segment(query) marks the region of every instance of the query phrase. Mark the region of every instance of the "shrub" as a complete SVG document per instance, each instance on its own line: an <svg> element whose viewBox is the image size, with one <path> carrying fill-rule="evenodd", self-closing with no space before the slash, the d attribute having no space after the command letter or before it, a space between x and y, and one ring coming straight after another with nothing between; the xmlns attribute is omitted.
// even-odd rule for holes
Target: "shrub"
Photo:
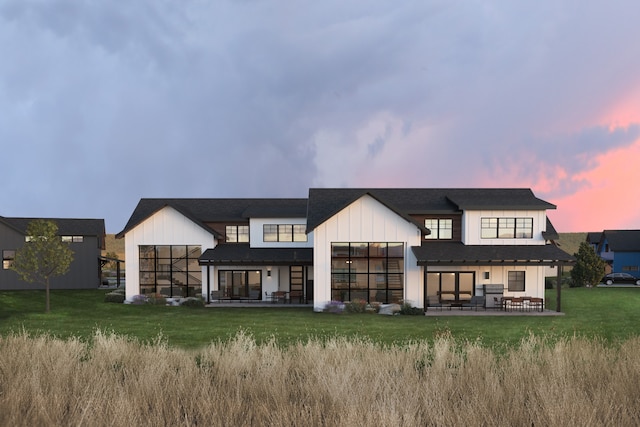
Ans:
<svg viewBox="0 0 640 427"><path fill-rule="evenodd" d="M355 299L351 301L346 303L345 304L345 308L347 312L352 313L365 313L367 306L367 301L366 301L362 299Z"/></svg>
<svg viewBox="0 0 640 427"><path fill-rule="evenodd" d="M164 305L168 304L166 299L162 294L156 293L157 294L152 294L148 296L146 303L148 304L155 305Z"/></svg>
<svg viewBox="0 0 640 427"><path fill-rule="evenodd" d="M420 308L414 307L408 302L403 302L400 309L399 313L403 315L423 315L424 311Z"/></svg>
<svg viewBox="0 0 640 427"><path fill-rule="evenodd" d="M147 303L148 301L148 297L145 295L141 295L143 294L139 295L134 295L131 300L131 304L138 305L142 305Z"/></svg>
<svg viewBox="0 0 640 427"><path fill-rule="evenodd" d="M112 303L123 303L125 299L125 295L123 294L112 292L110 292L105 294L105 302Z"/></svg>
<svg viewBox="0 0 640 427"><path fill-rule="evenodd" d="M372 302L367 306L366 311L368 313L376 314L379 312L381 304L380 302Z"/></svg>
<svg viewBox="0 0 640 427"><path fill-rule="evenodd" d="M196 308L200 308L205 306L204 300L202 298L196 297L189 297L182 300L180 305L187 307Z"/></svg>
<svg viewBox="0 0 640 427"><path fill-rule="evenodd" d="M331 301L325 305L324 311L329 313L336 314L342 314L345 310L345 304L341 301Z"/></svg>

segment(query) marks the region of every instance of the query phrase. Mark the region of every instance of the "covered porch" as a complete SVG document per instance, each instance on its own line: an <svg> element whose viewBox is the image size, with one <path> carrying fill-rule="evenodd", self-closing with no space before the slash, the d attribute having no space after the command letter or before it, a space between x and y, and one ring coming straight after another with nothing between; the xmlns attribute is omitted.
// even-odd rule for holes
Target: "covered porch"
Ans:
<svg viewBox="0 0 640 427"><path fill-rule="evenodd" d="M253 248L248 244L221 244L212 249L207 249L198 260L203 269L203 294L208 304L212 303L239 306L244 303L254 307L258 304L296 303L305 305L313 300L313 248Z"/></svg>
<svg viewBox="0 0 640 427"><path fill-rule="evenodd" d="M435 243L424 243L420 246L411 247L419 266L424 267L424 303L425 311L463 311L468 307L473 311L496 312L521 314L526 313L545 313L550 307L545 306L544 296L545 288L545 267L555 267L558 278L562 276L562 266L574 264L575 258L552 244L538 245L465 245L460 242L439 242ZM558 286L555 312L561 312L561 290ZM521 280L522 287L509 288L508 281L516 283ZM529 278L525 287L525 276L527 272L535 278ZM433 283L435 279L439 280L437 290Z"/></svg>

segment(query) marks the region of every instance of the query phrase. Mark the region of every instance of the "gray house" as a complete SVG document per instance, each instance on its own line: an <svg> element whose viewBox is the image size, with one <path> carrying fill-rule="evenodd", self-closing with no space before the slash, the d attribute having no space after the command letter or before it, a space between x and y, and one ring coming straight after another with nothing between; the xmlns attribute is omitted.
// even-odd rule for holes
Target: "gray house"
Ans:
<svg viewBox="0 0 640 427"><path fill-rule="evenodd" d="M67 274L63 276L52 278L51 289L94 289L100 285L101 267L100 257L105 241L105 225L103 219L60 219L46 218L57 224L59 234L64 241L69 242L73 255L73 261ZM25 244L28 224L36 218L10 218L0 216L0 253L2 257L2 266L0 270L0 290L43 289L41 284L24 282L19 277L16 272L10 269L11 263L15 256L15 252Z"/></svg>

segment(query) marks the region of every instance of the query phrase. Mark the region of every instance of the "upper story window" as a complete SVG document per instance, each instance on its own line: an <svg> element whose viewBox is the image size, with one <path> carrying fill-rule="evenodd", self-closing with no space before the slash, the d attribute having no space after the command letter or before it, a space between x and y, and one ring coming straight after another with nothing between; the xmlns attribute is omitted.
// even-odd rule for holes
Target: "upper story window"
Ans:
<svg viewBox="0 0 640 427"><path fill-rule="evenodd" d="M481 238L492 239L533 238L533 218L481 218Z"/></svg>
<svg viewBox="0 0 640 427"><path fill-rule="evenodd" d="M10 269L13 264L13 262L15 258L15 250L3 250L2 253L2 268L5 270Z"/></svg>
<svg viewBox="0 0 640 427"><path fill-rule="evenodd" d="M82 243L83 241L83 236L61 236L61 238L62 242L69 243L73 242L74 243Z"/></svg>
<svg viewBox="0 0 640 427"><path fill-rule="evenodd" d="M452 239L453 219L425 219L425 227L431 231L431 235L425 235L425 239L440 240L448 240Z"/></svg>
<svg viewBox="0 0 640 427"><path fill-rule="evenodd" d="M232 225L230 226L226 226L225 232L226 238L226 242L233 243L249 243L249 225Z"/></svg>
<svg viewBox="0 0 640 427"><path fill-rule="evenodd" d="M306 228L306 224L265 224L263 227L263 242L307 242Z"/></svg>

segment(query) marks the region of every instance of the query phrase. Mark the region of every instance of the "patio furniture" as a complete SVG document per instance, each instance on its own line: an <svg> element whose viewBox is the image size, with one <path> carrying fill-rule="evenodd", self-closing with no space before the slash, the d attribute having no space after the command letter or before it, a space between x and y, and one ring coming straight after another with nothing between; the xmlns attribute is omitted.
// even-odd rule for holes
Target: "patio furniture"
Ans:
<svg viewBox="0 0 640 427"><path fill-rule="evenodd" d="M230 298L225 296L224 295L223 291L219 290L212 290L210 294L211 299L212 303L213 301L222 302L226 300L230 302Z"/></svg>
<svg viewBox="0 0 640 427"><path fill-rule="evenodd" d="M467 308L478 310L478 306L484 308L485 306L485 297L483 296L477 296L477 295L471 297L470 301L462 304L461 309Z"/></svg>
<svg viewBox="0 0 640 427"><path fill-rule="evenodd" d="M298 301L299 304L303 303L303 297L304 299L303 292L301 291L290 291L289 296L289 302L291 303L294 299Z"/></svg>
<svg viewBox="0 0 640 427"><path fill-rule="evenodd" d="M510 305L510 310L508 311L517 310L522 311L524 308L524 298L522 297L514 297L510 299L509 307Z"/></svg>
<svg viewBox="0 0 640 427"><path fill-rule="evenodd" d="M439 297L435 295L431 295L433 296L427 296L427 309L433 308L434 309L438 309L442 310L443 305L440 301Z"/></svg>
<svg viewBox="0 0 640 427"><path fill-rule="evenodd" d="M543 298L531 297L528 302L529 302L529 307L533 310L534 310L542 312L544 311L544 302Z"/></svg>
<svg viewBox="0 0 640 427"><path fill-rule="evenodd" d="M275 291L273 292L272 293L272 302L282 302L282 303L286 302L287 298L287 292L283 291Z"/></svg>

